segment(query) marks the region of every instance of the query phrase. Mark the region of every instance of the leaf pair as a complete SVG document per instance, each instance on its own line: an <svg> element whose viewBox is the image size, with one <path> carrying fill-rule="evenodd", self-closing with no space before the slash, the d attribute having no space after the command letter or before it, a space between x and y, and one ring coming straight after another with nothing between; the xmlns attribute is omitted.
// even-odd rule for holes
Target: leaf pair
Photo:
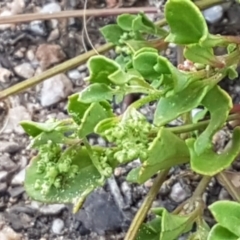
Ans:
<svg viewBox="0 0 240 240"><path fill-rule="evenodd" d="M224 239L233 240L239 240L240 238L240 227L239 229L240 221L240 204L236 202L228 201L219 201L217 202L212 204L209 208L214 217L217 222L217 223L211 230L207 239L208 240L226 240Z"/></svg>
<svg viewBox="0 0 240 240"><path fill-rule="evenodd" d="M191 213L187 215L178 215L169 213L166 209L162 208L156 208L151 210L154 214L155 212L156 218L148 223L144 223L140 228L137 235L136 240L174 240L181 235L191 230L192 226L195 221L194 211Z"/></svg>

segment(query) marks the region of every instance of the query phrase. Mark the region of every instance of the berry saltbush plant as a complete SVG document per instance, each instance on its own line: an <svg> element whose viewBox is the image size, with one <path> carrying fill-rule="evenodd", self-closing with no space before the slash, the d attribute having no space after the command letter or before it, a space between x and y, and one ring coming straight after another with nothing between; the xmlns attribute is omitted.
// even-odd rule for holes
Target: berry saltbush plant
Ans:
<svg viewBox="0 0 240 240"><path fill-rule="evenodd" d="M25 183L25 189L31 198L46 203L73 203L75 212L79 209L86 198L97 187L103 186L117 166L139 159L142 165L132 170L126 178L130 182L141 184L157 174L159 188L170 168L182 164L189 164L192 171L203 176L202 180L192 197L180 206L172 213L163 208L152 208L155 217L151 222L143 223L138 216L126 239L150 240L174 240L183 233L190 232L189 240L201 240L240 239L239 223L240 219L240 204L232 201L219 201L208 207L217 223L211 228L203 218L204 205L202 194L211 178L221 173L231 165L240 152L240 128L236 127L233 131L231 143L220 153L215 151L212 141L214 135L230 120L239 119L240 115L229 113L233 107L231 97L217 84L225 78L234 79L238 77L236 69L239 63L240 45L240 37L231 36L213 35L209 33L207 25L198 7L191 0L168 0L165 6L165 15L169 30L153 23L143 12L136 15L124 14L119 16L116 23L103 27L101 31L106 40L116 46L116 60L100 55L92 57L88 60L89 77L85 79L88 85L83 91L69 96L67 110L70 118L62 120L53 119L43 123L28 121L21 122L21 126L31 138L31 147L38 150L37 156L32 159L27 169ZM182 47L185 59L184 65L176 67L165 57L160 54L171 42ZM121 103L125 96L133 93L140 93L143 97L130 105L123 114L115 114L113 107L113 102ZM153 121L149 121L139 110L143 106L153 102L157 103ZM107 147L89 144L89 136L94 133L108 142ZM215 55L214 51L216 47L226 48L226 55ZM168 124L176 119L182 119L183 125L173 127ZM202 108L196 116L192 118L192 111L196 108Z"/></svg>

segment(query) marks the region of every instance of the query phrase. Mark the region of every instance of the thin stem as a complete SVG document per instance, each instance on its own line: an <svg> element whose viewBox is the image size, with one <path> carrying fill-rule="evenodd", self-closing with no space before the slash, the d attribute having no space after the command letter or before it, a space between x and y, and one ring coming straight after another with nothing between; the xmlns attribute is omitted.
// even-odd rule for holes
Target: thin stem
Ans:
<svg viewBox="0 0 240 240"><path fill-rule="evenodd" d="M203 121L196 123L180 126L174 127L172 127L166 128L176 134L179 134L193 131L201 129L205 127L209 124L210 120L206 120L204 121ZM228 116L227 121L239 120L240 118L240 114L232 114Z"/></svg>
<svg viewBox="0 0 240 240"><path fill-rule="evenodd" d="M140 226L144 220L146 216L146 215L150 209L155 198L158 193L159 189L165 180L168 174L169 170L168 168L167 170L161 171L156 178L151 188L142 205L135 216L127 233L124 239L125 240L135 240L138 230Z"/></svg>
<svg viewBox="0 0 240 240"><path fill-rule="evenodd" d="M102 9L88 9L84 11L85 10L74 10L66 11L51 13L40 13L20 14L12 16L8 16L0 17L0 24L8 24L19 23L28 22L36 20L60 19L64 18L81 17L85 16L87 17L92 16L94 17L99 16L103 17L104 16L110 16L124 14L122 13L136 14L140 12L151 13L157 13L158 9L155 7L137 7L139 8L133 7L135 8L124 8Z"/></svg>
<svg viewBox="0 0 240 240"><path fill-rule="evenodd" d="M240 195L238 191L234 186L231 181L231 180L228 179L223 172L220 172L216 177L219 182L224 186L229 193L233 198L235 201L240 202Z"/></svg>
<svg viewBox="0 0 240 240"><path fill-rule="evenodd" d="M193 199L202 198L202 196L206 188L210 182L212 178L213 177L208 176L204 175L206 176L203 176L197 187L194 192L192 196Z"/></svg>
<svg viewBox="0 0 240 240"><path fill-rule="evenodd" d="M152 101L158 100L163 94L162 92L157 92L155 93L154 93L145 97L142 98L136 101L129 106L129 110L131 108L135 108L137 109L148 103Z"/></svg>
<svg viewBox="0 0 240 240"><path fill-rule="evenodd" d="M95 49L85 53L69 60L52 68L48 70L47 70L41 74L28 79L24 81L14 85L2 91L0 91L0 100L2 100L11 95L13 95L33 86L51 77L63 72L67 71L84 63L91 57L95 55L96 55ZM96 48L98 52L102 54L102 53L106 52L111 49L114 45L110 43L108 43Z"/></svg>

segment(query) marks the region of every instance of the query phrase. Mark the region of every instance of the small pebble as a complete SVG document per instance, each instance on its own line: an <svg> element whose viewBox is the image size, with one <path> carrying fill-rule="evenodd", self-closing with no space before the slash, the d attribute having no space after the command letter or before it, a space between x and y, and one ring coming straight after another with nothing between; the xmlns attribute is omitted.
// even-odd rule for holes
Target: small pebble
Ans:
<svg viewBox="0 0 240 240"><path fill-rule="evenodd" d="M24 78L30 78L34 75L35 71L31 64L29 63L23 63L19 65L14 68L14 69L18 75Z"/></svg>
<svg viewBox="0 0 240 240"><path fill-rule="evenodd" d="M22 185L24 183L26 170L24 169L23 169L13 177L12 181L12 185Z"/></svg>
<svg viewBox="0 0 240 240"><path fill-rule="evenodd" d="M55 218L52 224L52 228L51 228L53 233L58 234L58 235L61 234L62 231L64 227L64 223L63 220L62 220L58 218L56 220Z"/></svg>
<svg viewBox="0 0 240 240"><path fill-rule="evenodd" d="M211 7L203 11L203 14L206 20L207 21L212 24L217 22L222 18L223 14L223 7L221 5L218 5Z"/></svg>
<svg viewBox="0 0 240 240"><path fill-rule="evenodd" d="M66 98L72 93L73 89L72 83L67 77L65 74L58 74L53 77L48 79L49 80L44 81L43 86L41 90L41 99L40 99L42 107L47 107L59 102L61 100Z"/></svg>
<svg viewBox="0 0 240 240"><path fill-rule="evenodd" d="M181 184L177 182L178 183L175 183L172 187L172 189L169 196L172 200L178 203L182 202L183 201L188 197L189 197L189 195L186 191L181 185Z"/></svg>

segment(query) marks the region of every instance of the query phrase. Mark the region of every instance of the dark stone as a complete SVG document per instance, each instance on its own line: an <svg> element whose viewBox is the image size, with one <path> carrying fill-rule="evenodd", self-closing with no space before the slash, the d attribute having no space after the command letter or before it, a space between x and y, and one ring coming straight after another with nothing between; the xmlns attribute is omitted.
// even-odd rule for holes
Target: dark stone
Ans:
<svg viewBox="0 0 240 240"><path fill-rule="evenodd" d="M75 218L84 224L80 227L80 231L86 232L82 228L84 227L88 229L101 235L109 231L119 231L123 228L123 223L125 223L123 214L114 201L111 195L103 190L97 190L90 195L86 200L84 204L82 209L75 215Z"/></svg>

